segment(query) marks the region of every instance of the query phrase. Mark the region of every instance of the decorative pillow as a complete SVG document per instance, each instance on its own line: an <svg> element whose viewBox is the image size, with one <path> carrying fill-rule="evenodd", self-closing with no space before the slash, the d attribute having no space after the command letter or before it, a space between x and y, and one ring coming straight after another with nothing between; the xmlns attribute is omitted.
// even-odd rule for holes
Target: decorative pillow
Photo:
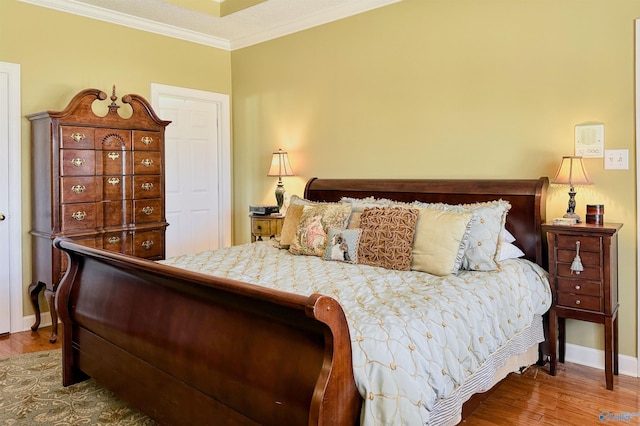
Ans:
<svg viewBox="0 0 640 426"><path fill-rule="evenodd" d="M418 207L431 208L448 211L460 212L471 211L476 213L476 217L472 222L469 237L469 243L462 262L462 268L467 270L490 271L500 269L497 261L501 240L500 236L505 224L507 214L511 206L509 202L501 200L471 204L453 205L438 203L433 204L416 202L414 206Z"/></svg>
<svg viewBox="0 0 640 426"><path fill-rule="evenodd" d="M344 229L350 214L352 208L348 205L334 204L315 204L308 206L303 206L303 211L299 221L295 236L291 244L289 249L292 254L301 255L306 255L323 256L328 239L327 234L329 228Z"/></svg>
<svg viewBox="0 0 640 426"><path fill-rule="evenodd" d="M280 241L280 248L289 249L292 242L295 237L299 222L305 206L298 204L290 204L287 209L287 214L284 219L281 232Z"/></svg>
<svg viewBox="0 0 640 426"><path fill-rule="evenodd" d="M308 205L319 204L309 200L305 199L293 194L290 198L289 202L289 206L294 205Z"/></svg>
<svg viewBox="0 0 640 426"><path fill-rule="evenodd" d="M362 229L340 229L330 228L328 234L328 241L324 255L324 259L330 261L339 261L349 263L357 263L358 247L362 232Z"/></svg>
<svg viewBox="0 0 640 426"><path fill-rule="evenodd" d="M511 243L508 243L504 240L500 246L498 258L498 262L501 262L505 260L523 257L525 255L520 248Z"/></svg>
<svg viewBox="0 0 640 426"><path fill-rule="evenodd" d="M435 275L442 276L457 272L460 268L466 250L474 213L469 211L461 213L424 208L420 208L416 226L412 252L411 270L426 272Z"/></svg>
<svg viewBox="0 0 640 426"><path fill-rule="evenodd" d="M410 270L413 239L415 232L415 226L418 216L418 210L398 207L375 207L373 208L365 208L360 218L360 224L362 231L358 253L358 263L405 271Z"/></svg>
<svg viewBox="0 0 640 426"><path fill-rule="evenodd" d="M502 240L508 243L513 243L517 240L516 239L506 228L502 230L501 236Z"/></svg>
<svg viewBox="0 0 640 426"><path fill-rule="evenodd" d="M349 219L347 228L350 229L360 228L360 216L365 208L382 207L403 207L410 208L414 207L410 203L406 203L382 198L377 199L372 196L362 198L342 197L339 202L343 204L348 204L352 206L351 215Z"/></svg>

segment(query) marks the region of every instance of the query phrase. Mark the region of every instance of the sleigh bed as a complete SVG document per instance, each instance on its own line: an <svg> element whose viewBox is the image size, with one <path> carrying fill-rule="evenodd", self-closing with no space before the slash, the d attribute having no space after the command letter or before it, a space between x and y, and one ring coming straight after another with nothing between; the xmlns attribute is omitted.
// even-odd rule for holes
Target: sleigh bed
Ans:
<svg viewBox="0 0 640 426"><path fill-rule="evenodd" d="M469 331L469 353L488 352L458 378L449 359L437 372L429 371L423 381L444 382L445 393L434 386L434 398L404 395L404 384L377 377L383 374L419 375L398 361L384 356L402 357L394 342L406 340L385 324L399 321L411 332L417 327L408 321L422 307L418 299L432 303L441 298L446 301L436 327L417 331L429 340L467 313L447 308L458 304L478 276L482 282L489 272L465 271L442 278L448 287L426 272L390 272L395 284L411 280L409 297L398 287L381 296L380 307L368 306L370 294L343 296L369 286L374 294L382 291L372 286L384 268L327 261L315 256L295 256L272 241L236 246L214 252L180 257L159 263L79 245L68 239L56 239L54 245L69 255L69 267L56 293L56 307L63 326L63 384L67 386L92 377L126 401L162 424L274 424L340 425L413 423L403 410L419 411L425 424L454 424L460 420L462 405L475 394L485 391L507 374L539 359L538 343L543 339L541 316L549 305L547 284L543 269L543 246L541 225L544 220L547 178L512 180L409 180L312 179L306 184L304 200L333 202L370 197L404 202L443 203L454 205L503 200L510 204L505 226L524 256L504 261L499 268L504 280L493 294L468 297L467 310L493 312L489 305L512 288L521 288L521 277L509 277L510 271L522 271L540 281L540 305L528 310L531 318L503 342ZM425 356L410 338L401 344L416 365L429 358L427 364L442 356L438 350ZM395 302L395 295L408 300L407 314L390 314L376 324L366 323ZM391 348L381 359L367 351L366 344L372 339L364 329L389 336L375 345ZM520 311L487 332L498 335L521 320ZM444 339L446 351L466 353L466 348L453 349L459 342ZM349 306L352 302L374 315L364 319ZM498 312L515 303L528 304L521 295L494 310ZM315 271L313 279L303 279L300 270ZM420 293L424 287L434 287L428 296ZM382 415L375 404L384 399ZM488 280L476 287L492 287ZM325 289L310 295L309 288ZM272 287L279 281L286 283L278 289Z"/></svg>

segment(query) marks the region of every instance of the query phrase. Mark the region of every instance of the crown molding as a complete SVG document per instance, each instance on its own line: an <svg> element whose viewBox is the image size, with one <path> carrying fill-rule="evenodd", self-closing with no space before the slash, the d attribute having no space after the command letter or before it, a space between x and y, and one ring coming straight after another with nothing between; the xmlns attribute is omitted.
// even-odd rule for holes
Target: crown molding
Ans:
<svg viewBox="0 0 640 426"><path fill-rule="evenodd" d="M228 40L162 23L87 4L70 0L19 0L19 1L59 11L99 20L157 34L192 42L226 50L230 50L230 42Z"/></svg>
<svg viewBox="0 0 640 426"><path fill-rule="evenodd" d="M275 28L267 30L244 37L230 40L231 50L239 49L284 36L325 24L381 7L402 1L403 0L361 0L360 2L338 6L330 10L315 14Z"/></svg>
<svg viewBox="0 0 640 426"><path fill-rule="evenodd" d="M388 5L402 1L403 0L364 0L335 7L330 10L296 20L277 27L232 40L222 38L134 16L73 0L18 0L30 4L77 15L127 27L230 51L246 47L287 35Z"/></svg>

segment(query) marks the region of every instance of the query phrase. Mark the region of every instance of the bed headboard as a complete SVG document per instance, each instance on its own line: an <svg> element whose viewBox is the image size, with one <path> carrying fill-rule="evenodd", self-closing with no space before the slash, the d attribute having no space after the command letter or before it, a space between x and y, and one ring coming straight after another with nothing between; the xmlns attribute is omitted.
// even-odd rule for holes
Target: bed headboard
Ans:
<svg viewBox="0 0 640 426"><path fill-rule="evenodd" d="M543 239L541 225L546 219L546 192L549 182L547 176L538 179L494 180L472 180L450 179L423 180L415 179L327 179L311 178L306 184L304 197L310 200L332 202L339 201L341 197L361 198L371 196L378 198L385 198L405 202L419 201L428 202L439 202L453 204L470 203L502 199L511 202L511 208L507 216L506 228L516 237L516 245L522 249L526 258L544 266L543 249Z"/></svg>

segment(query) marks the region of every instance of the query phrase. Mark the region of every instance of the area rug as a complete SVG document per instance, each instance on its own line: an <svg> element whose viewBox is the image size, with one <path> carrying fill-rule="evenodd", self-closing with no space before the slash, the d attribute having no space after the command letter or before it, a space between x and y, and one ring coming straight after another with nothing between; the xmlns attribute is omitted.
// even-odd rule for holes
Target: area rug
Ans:
<svg viewBox="0 0 640 426"><path fill-rule="evenodd" d="M99 385L92 379L66 387L62 387L62 366L61 349L20 355L0 359L0 425L155 425L155 422L143 414L131 408L121 401L112 393Z"/></svg>

